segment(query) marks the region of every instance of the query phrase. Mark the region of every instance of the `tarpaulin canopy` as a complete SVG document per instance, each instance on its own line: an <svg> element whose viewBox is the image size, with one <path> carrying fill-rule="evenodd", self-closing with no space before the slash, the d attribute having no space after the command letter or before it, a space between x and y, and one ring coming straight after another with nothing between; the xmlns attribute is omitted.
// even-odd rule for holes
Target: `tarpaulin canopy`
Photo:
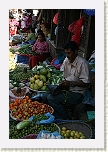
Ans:
<svg viewBox="0 0 108 152"><path fill-rule="evenodd" d="M94 16L95 14L95 9L84 9L84 13L90 16Z"/></svg>

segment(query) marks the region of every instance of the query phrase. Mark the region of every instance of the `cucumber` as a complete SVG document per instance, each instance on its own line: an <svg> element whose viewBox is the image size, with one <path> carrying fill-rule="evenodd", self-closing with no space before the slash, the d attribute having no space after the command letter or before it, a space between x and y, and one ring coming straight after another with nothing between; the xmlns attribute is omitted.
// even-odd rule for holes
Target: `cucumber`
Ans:
<svg viewBox="0 0 108 152"><path fill-rule="evenodd" d="M16 127L18 130L21 129L22 129L29 126L31 122L28 120L23 120L22 122L18 123Z"/></svg>

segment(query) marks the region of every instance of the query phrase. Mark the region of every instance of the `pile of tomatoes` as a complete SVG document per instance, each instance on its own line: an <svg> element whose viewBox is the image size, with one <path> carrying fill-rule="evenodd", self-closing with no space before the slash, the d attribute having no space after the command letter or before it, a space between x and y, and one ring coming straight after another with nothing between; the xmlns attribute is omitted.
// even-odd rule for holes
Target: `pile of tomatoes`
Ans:
<svg viewBox="0 0 108 152"><path fill-rule="evenodd" d="M48 105L43 103L39 103L38 101L34 101L30 100L28 96L24 97L26 98L20 99L16 99L14 102L9 104L9 105L11 112L12 117L16 118L18 120L22 120L20 121L24 120L28 120L31 116L34 116L40 114L44 114L48 112L50 112L52 115L53 111L53 108Z"/></svg>

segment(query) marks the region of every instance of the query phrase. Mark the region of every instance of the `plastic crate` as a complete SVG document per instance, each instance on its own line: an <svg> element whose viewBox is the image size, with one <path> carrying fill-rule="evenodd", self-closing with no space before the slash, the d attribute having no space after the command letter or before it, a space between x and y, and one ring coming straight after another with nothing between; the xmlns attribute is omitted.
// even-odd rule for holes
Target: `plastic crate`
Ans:
<svg viewBox="0 0 108 152"><path fill-rule="evenodd" d="M28 64L29 58L28 56L24 55L19 55L19 54L15 56L15 61L18 63Z"/></svg>

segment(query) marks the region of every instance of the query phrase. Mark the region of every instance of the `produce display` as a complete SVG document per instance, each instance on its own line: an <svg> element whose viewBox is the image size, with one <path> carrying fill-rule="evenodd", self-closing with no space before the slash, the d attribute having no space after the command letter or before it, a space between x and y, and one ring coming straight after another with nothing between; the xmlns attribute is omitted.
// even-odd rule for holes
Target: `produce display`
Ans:
<svg viewBox="0 0 108 152"><path fill-rule="evenodd" d="M17 53L22 54L28 54L26 55L30 54L33 55L37 55L37 53L32 51L32 46L34 46L30 44L26 44L21 46L20 47L15 49L11 48L8 50L13 53L13 54L17 52Z"/></svg>
<svg viewBox="0 0 108 152"><path fill-rule="evenodd" d="M48 66L45 67L45 64L44 66L41 62L40 65L36 66L32 69L36 74L32 77L30 77L30 80L28 84L29 88L33 90L43 91L47 91L48 89L46 85L46 84L50 84L54 85L56 84L57 86L62 79L63 81L63 74L62 72L55 69L54 67Z"/></svg>
<svg viewBox="0 0 108 152"><path fill-rule="evenodd" d="M49 117L43 114L37 114L39 115L35 115L33 118L33 121L36 122L43 120L47 120Z"/></svg>
<svg viewBox="0 0 108 152"><path fill-rule="evenodd" d="M42 131L38 134L37 139L63 139L63 137L56 131L52 133L48 131L43 131L45 130Z"/></svg>
<svg viewBox="0 0 108 152"><path fill-rule="evenodd" d="M9 72L13 71L17 66L15 61L14 58L15 57L13 53L11 52L9 52Z"/></svg>
<svg viewBox="0 0 108 152"><path fill-rule="evenodd" d="M81 132L79 132L74 130L66 129L66 127L62 127L61 130L60 134L66 139L85 139L85 135Z"/></svg>
<svg viewBox="0 0 108 152"><path fill-rule="evenodd" d="M14 95L17 97L21 97L25 96L27 88L26 90L26 87L22 88L19 89L21 89L18 93L18 89L12 89L11 91L13 94Z"/></svg>
<svg viewBox="0 0 108 152"><path fill-rule="evenodd" d="M9 63L9 71L11 72L13 69L14 71L17 66L15 62L15 61L10 60Z"/></svg>
<svg viewBox="0 0 108 152"><path fill-rule="evenodd" d="M24 87L26 85L23 83L15 82L12 80L10 80L9 85L9 90L10 90L16 87Z"/></svg>
<svg viewBox="0 0 108 152"><path fill-rule="evenodd" d="M21 99L17 99L12 103L9 104L9 107L12 112L11 113L11 117L16 120L22 121L23 120L27 120L32 116L34 116L40 114L44 114L48 112L50 112L52 115L53 111L52 107L50 107L50 106L46 104L40 103L37 101L32 102L27 95L25 98Z"/></svg>
<svg viewBox="0 0 108 152"><path fill-rule="evenodd" d="M11 80L11 84L17 87L19 83L25 80L29 81L28 80L29 78L33 76L34 76L35 72L31 71L33 70L27 69L27 71L25 72L23 67L17 67L13 72L9 73L9 79ZM13 84L16 83L16 85Z"/></svg>
<svg viewBox="0 0 108 152"><path fill-rule="evenodd" d="M10 139L18 139L23 138L23 137L28 135L31 134L40 134L38 133L42 130L46 130L51 132L58 131L59 133L59 129L57 125L53 123L49 124L43 124L45 125L41 124L36 124L36 123L32 121L31 123L28 122L24 123L20 122L23 124L20 124L20 130L18 127L18 123L16 127L15 125L10 131L9 136ZM22 125L24 127L22 130Z"/></svg>
<svg viewBox="0 0 108 152"><path fill-rule="evenodd" d="M9 130L10 130L19 123L18 122L18 121L13 120L10 116L10 113L9 116Z"/></svg>

